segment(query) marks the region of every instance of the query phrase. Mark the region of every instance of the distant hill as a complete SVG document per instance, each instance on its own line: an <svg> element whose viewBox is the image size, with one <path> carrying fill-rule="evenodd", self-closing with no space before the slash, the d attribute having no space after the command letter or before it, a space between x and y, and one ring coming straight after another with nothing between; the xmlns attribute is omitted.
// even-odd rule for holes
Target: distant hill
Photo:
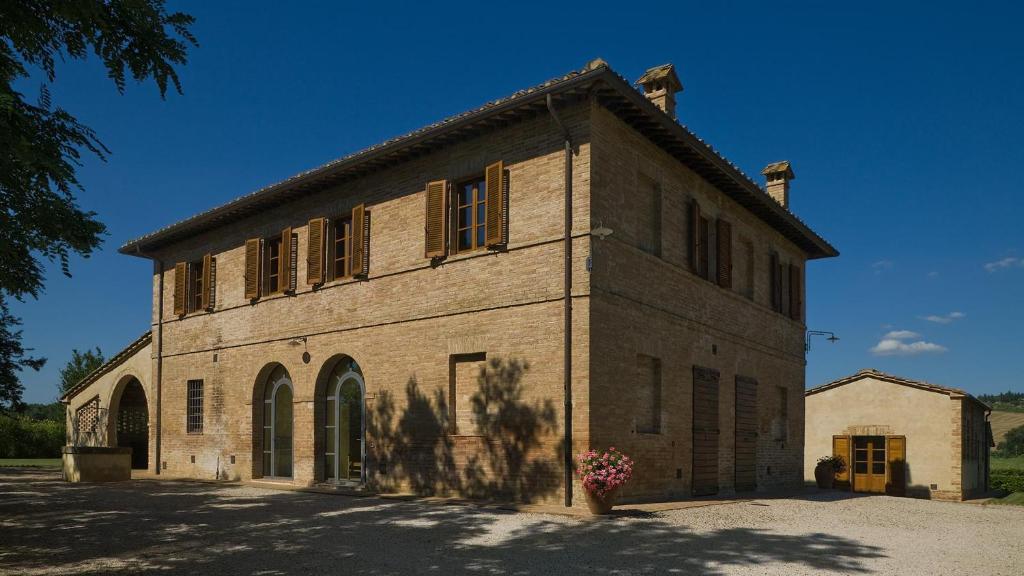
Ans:
<svg viewBox="0 0 1024 576"><path fill-rule="evenodd" d="M1007 432L1012 429L1019 426L1024 426L1024 412L1016 412L1000 411L994 410L991 414L990 419L994 438L997 445L1003 440Z"/></svg>

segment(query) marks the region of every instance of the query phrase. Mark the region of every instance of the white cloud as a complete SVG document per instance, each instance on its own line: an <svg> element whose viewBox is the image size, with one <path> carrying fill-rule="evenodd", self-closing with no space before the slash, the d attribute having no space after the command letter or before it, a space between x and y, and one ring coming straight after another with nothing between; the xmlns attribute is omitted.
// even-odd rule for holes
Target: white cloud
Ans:
<svg viewBox="0 0 1024 576"><path fill-rule="evenodd" d="M943 324L949 324L956 320L967 317L965 313L955 311L945 315L930 315L921 317L921 319L934 323Z"/></svg>
<svg viewBox="0 0 1024 576"><path fill-rule="evenodd" d="M987 272L992 273L1002 269L1013 268L1024 268L1024 258L1014 257L1010 256L996 261L985 263L983 267Z"/></svg>
<svg viewBox="0 0 1024 576"><path fill-rule="evenodd" d="M931 271L926 275L930 278L936 278L940 275L938 271Z"/></svg>
<svg viewBox="0 0 1024 576"><path fill-rule="evenodd" d="M905 356L929 353L939 353L946 352L947 348L937 344L921 340L917 341L909 342L900 339L884 338L870 350L875 356L894 356L898 355Z"/></svg>
<svg viewBox="0 0 1024 576"><path fill-rule="evenodd" d="M890 260L883 259L875 262L870 265L876 275L882 274L884 272L890 270L894 268L894 263Z"/></svg>
<svg viewBox="0 0 1024 576"><path fill-rule="evenodd" d="M897 330L888 332L883 338L885 340L904 340L908 339L921 338L921 335L915 332L907 330Z"/></svg>

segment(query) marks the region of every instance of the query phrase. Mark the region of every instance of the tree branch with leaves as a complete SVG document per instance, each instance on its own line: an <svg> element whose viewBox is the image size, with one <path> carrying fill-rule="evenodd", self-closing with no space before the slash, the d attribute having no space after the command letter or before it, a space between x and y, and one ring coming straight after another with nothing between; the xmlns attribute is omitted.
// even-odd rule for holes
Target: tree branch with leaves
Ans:
<svg viewBox="0 0 1024 576"><path fill-rule="evenodd" d="M20 405L21 387L16 374L24 368L39 369L45 360L24 357L18 319L9 314L7 299L38 298L44 286L45 262L58 262L64 275L70 276L70 256L88 257L101 245L106 229L95 213L81 209L74 194L85 190L75 175L85 153L105 160L109 151L91 129L77 121L72 114L53 104L47 84L56 82L56 61L83 60L91 54L100 59L119 92L124 92L128 77L140 82L153 79L163 99L170 85L181 94L181 84L175 67L186 64L188 47L199 45L189 29L195 18L182 12L167 13L162 0L5 0L0 3L0 311L0 386L5 386L0 407ZM36 104L28 102L14 84L31 78L30 71L39 71L45 76Z"/></svg>

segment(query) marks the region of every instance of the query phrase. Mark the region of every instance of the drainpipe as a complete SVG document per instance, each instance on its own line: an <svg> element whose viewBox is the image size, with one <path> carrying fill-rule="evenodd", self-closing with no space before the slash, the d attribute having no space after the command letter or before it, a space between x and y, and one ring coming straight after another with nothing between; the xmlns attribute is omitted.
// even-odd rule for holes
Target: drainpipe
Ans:
<svg viewBox="0 0 1024 576"><path fill-rule="evenodd" d="M162 390L162 360L164 301L164 265L162 260L158 258L157 263L159 274L158 313L157 339L156 384L156 405L155 460L156 466L155 471L157 475L161 474L161 440Z"/></svg>
<svg viewBox="0 0 1024 576"><path fill-rule="evenodd" d="M565 155L564 211L565 215L564 228L564 395L564 486L565 494L564 505L568 507L572 506L573 472L572 439L572 390L571 379L572 357L572 302L571 298L572 278L572 148L570 133L557 114L551 94L546 94L546 102L549 113L563 134Z"/></svg>

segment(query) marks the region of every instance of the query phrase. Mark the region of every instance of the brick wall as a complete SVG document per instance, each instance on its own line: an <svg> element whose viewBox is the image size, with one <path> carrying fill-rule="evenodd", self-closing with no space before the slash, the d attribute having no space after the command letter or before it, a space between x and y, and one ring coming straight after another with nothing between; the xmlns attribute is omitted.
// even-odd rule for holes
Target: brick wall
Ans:
<svg viewBox="0 0 1024 576"><path fill-rule="evenodd" d="M592 134L592 218L615 231L606 239L592 241L593 271L591 278L591 437L595 447L615 446L637 459L635 480L623 493L624 498L641 499L690 496L692 472L692 367L699 366L719 370L719 492L726 495L733 490L734 418L735 377L744 376L758 380L758 488L799 485L803 455L804 326L769 309L769 248L778 251L786 262L805 264L799 249L605 110L595 106ZM734 289L723 289L690 273L687 250L687 204L696 197L704 214L728 219L733 225L734 253L747 242L754 246L751 280L747 266L734 266ZM660 358L662 369L662 426L660 434L636 433L632 416L641 410L633 393L637 353ZM652 255L642 248L646 241L633 213L647 209L633 202L637 189L654 181L661 191L661 256ZM785 440L772 440L771 423L777 416L776 387L788 389L787 432ZM746 297L749 279L752 283L752 300Z"/></svg>

